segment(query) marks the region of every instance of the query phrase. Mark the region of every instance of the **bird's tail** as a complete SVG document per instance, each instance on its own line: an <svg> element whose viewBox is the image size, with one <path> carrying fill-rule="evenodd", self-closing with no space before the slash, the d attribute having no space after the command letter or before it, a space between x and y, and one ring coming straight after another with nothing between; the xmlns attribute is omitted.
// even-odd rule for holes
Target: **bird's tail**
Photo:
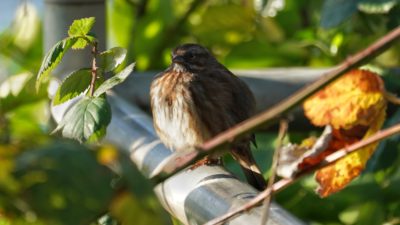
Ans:
<svg viewBox="0 0 400 225"><path fill-rule="evenodd" d="M242 170L249 184L260 191L265 189L267 185L267 184L258 166L257 165L255 160L251 152L250 147L251 146L245 146L247 147L235 148L235 149L231 151L231 153L234 159L239 163Z"/></svg>

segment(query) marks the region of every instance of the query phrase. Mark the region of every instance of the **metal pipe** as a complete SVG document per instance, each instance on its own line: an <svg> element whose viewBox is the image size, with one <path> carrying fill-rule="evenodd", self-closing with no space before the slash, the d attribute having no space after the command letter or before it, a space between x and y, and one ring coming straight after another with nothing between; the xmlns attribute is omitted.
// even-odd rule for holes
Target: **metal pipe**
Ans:
<svg viewBox="0 0 400 225"><path fill-rule="evenodd" d="M233 175L220 166L201 166L195 169L183 171L177 174L156 186L154 190L164 207L167 210L185 224L201 224L226 212L230 209L242 204L257 194L256 190L247 184L240 181ZM128 151L128 153L139 168L146 176L150 177L157 173L163 166L163 162L166 162L168 158L172 156L172 152L161 143L155 134L152 124L151 118L136 107L128 103L120 97L114 94L110 94L109 99L112 106L113 117L111 123L108 128L106 140ZM270 209L270 213L269 224L291 224L295 225L303 223L283 209L278 204L273 203ZM260 207L258 207L238 217L231 221L230 224L258 224L262 212Z"/></svg>

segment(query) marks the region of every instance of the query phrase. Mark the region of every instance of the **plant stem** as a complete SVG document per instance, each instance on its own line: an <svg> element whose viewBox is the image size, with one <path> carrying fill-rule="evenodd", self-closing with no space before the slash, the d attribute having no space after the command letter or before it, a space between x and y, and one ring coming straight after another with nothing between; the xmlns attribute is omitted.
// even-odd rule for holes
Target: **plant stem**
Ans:
<svg viewBox="0 0 400 225"><path fill-rule="evenodd" d="M282 148L282 144L285 137L287 133L288 127L288 121L285 119L281 119L280 124L279 132L278 136L277 143L273 157L273 159L271 169L271 174L268 183L267 189L272 189L273 184L275 183L276 173L276 172L278 165L280 154L280 149ZM270 195L267 196L264 200L264 206L263 213L261 217L261 221L260 224L262 225L266 224L269 216L269 210L273 192L274 191L271 191Z"/></svg>
<svg viewBox="0 0 400 225"><path fill-rule="evenodd" d="M95 87L95 82L97 77L97 73L96 58L98 53L97 48L97 42L94 42L93 45L92 50L93 60L92 58L91 74L92 76L90 84L90 96L92 97L94 95Z"/></svg>
<svg viewBox="0 0 400 225"><path fill-rule="evenodd" d="M227 213L208 222L204 225L211 225L220 224L228 220L233 218L239 214L239 213L248 211L252 208L256 206L273 192L276 192L282 190L286 187L293 183L304 176L309 174L317 170L332 164L336 162L336 161L345 157L351 153L354 152L371 144L382 140L398 133L400 133L400 123L389 128L382 130L371 136L363 140L351 145L341 149L329 155L322 161L318 164L309 167L302 171L292 178L282 179L272 185L272 187L265 190L260 193L254 198L245 204L237 208L232 210Z"/></svg>

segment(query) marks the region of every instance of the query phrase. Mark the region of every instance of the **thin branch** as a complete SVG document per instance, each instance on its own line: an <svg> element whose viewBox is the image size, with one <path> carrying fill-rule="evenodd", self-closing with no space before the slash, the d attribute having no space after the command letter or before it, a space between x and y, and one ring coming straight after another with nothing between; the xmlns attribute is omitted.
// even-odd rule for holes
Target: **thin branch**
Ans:
<svg viewBox="0 0 400 225"><path fill-rule="evenodd" d="M90 96L93 96L95 90L94 90L96 78L97 78L97 72L96 59L98 51L97 50L97 42L95 42L93 43L92 52L93 58L92 60L91 75L92 76L90 84Z"/></svg>
<svg viewBox="0 0 400 225"><path fill-rule="evenodd" d="M384 94L385 97L387 101L391 102L393 104L400 105L400 98L395 95L395 94L385 91Z"/></svg>
<svg viewBox="0 0 400 225"><path fill-rule="evenodd" d="M235 217L240 213L247 211L256 206L264 199L271 194L271 191L276 192L281 190L293 183L304 176L309 174L319 169L329 165L346 156L351 153L356 151L371 144L382 140L400 132L400 123L391 127L380 131L364 140L358 142L347 147L341 149L329 155L322 161L318 164L312 166L302 171L293 178L285 179L280 180L273 185L272 188L268 188L262 192L254 198L245 204L229 212L206 223L205 225L211 225L220 224L226 221Z"/></svg>
<svg viewBox="0 0 400 225"><path fill-rule="evenodd" d="M400 27L398 27L366 48L355 55L348 58L334 69L328 72L320 79L303 88L283 101L283 102L278 105L255 116L250 118L243 122L219 134L199 147L200 151L192 154L192 159L188 158L176 165L174 171L175 172L184 168L205 156L220 150L234 142L237 139L255 131L257 129L269 126L281 117L289 112L307 98L336 79L341 75L351 70L360 66L377 56L393 44L400 36ZM163 180L172 175L160 174L159 180Z"/></svg>
<svg viewBox="0 0 400 225"><path fill-rule="evenodd" d="M276 172L278 165L280 154L280 149L282 148L282 144L285 137L287 133L288 127L288 121L285 119L281 119L279 133L277 141L277 145L274 152L272 164L271 169L271 174L268 183L267 189L271 189L275 181L276 176ZM272 197L273 193L273 191L265 198L263 203L264 205L263 213L261 217L261 223L259 224L263 225L267 222L269 215L269 210Z"/></svg>

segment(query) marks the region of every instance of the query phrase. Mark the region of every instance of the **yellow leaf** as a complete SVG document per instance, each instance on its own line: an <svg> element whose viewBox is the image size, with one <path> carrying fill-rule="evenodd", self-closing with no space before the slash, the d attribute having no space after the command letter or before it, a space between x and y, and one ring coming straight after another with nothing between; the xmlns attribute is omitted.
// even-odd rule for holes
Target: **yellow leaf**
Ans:
<svg viewBox="0 0 400 225"><path fill-rule="evenodd" d="M333 138L330 143L327 153L331 153L356 142L366 138L379 131L385 119L386 103L384 86L382 79L375 73L365 70L352 70L335 81L305 101L303 105L304 111L306 115L314 125L320 126L331 125L334 129L333 134ZM339 160L335 163L316 172L316 179L320 186L317 191L323 198L342 189L350 182L359 175L364 168L368 160L376 148L378 143L374 143L363 148Z"/></svg>
<svg viewBox="0 0 400 225"><path fill-rule="evenodd" d="M105 145L104 145L98 150L97 155L97 159L100 164L107 165L114 163L118 158L119 154L118 155L118 151L114 146L107 144Z"/></svg>
<svg viewBox="0 0 400 225"><path fill-rule="evenodd" d="M357 151L352 153L345 157L339 160L335 163L321 169L316 172L316 179L319 184L319 188L317 190L318 194L322 197L326 197L333 193L340 191L342 189L350 182L359 175L364 168L368 160L377 147L378 143L374 143L367 146ZM370 126L363 139L367 138L377 132L381 127L385 119L385 112L386 106L380 110L379 115L375 119Z"/></svg>
<svg viewBox="0 0 400 225"><path fill-rule="evenodd" d="M354 70L344 75L305 101L303 105L305 114L311 121L314 125L323 126L330 124L334 129L350 129L358 125L369 126L375 119L386 105L386 101L384 95L384 89L383 82L379 76L366 70Z"/></svg>

